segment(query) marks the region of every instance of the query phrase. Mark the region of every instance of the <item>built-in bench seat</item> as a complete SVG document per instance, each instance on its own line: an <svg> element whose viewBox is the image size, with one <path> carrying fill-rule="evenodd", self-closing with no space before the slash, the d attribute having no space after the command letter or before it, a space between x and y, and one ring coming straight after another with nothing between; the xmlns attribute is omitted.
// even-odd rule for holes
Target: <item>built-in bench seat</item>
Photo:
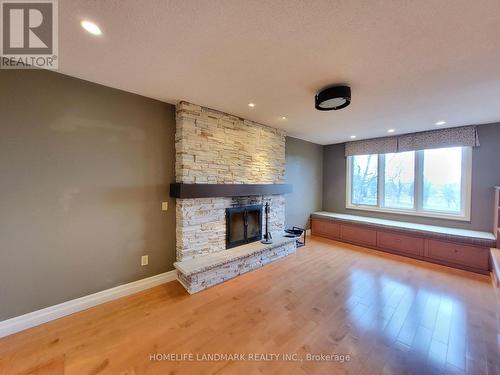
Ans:
<svg viewBox="0 0 500 375"><path fill-rule="evenodd" d="M491 248L490 251L492 263L492 272L493 282L496 289L496 291L500 296L500 249L496 248Z"/></svg>
<svg viewBox="0 0 500 375"><path fill-rule="evenodd" d="M177 273L178 280L186 289L190 293L194 293L227 280L234 277L260 267L266 264L292 253L296 251L296 238L285 237L286 232L272 232L273 244L264 244L258 241L222 251L198 256L194 258L184 260L174 263Z"/></svg>
<svg viewBox="0 0 500 375"><path fill-rule="evenodd" d="M484 274L488 274L490 269L490 248L496 246L496 239L492 233L462 229L438 226L425 225L393 220L389 220L321 211L311 214L311 226L313 234L320 236L343 241L398 254L429 261Z"/></svg>

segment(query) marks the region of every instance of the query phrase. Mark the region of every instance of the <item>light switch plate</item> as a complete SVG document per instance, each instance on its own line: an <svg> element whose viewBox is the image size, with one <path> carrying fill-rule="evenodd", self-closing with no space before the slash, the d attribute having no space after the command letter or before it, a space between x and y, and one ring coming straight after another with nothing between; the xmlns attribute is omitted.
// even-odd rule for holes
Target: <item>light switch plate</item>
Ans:
<svg viewBox="0 0 500 375"><path fill-rule="evenodd" d="M144 255L142 256L141 257L141 266L145 266L148 265L149 262L148 255Z"/></svg>
<svg viewBox="0 0 500 375"><path fill-rule="evenodd" d="M162 202L162 211L167 211L168 209L168 202Z"/></svg>

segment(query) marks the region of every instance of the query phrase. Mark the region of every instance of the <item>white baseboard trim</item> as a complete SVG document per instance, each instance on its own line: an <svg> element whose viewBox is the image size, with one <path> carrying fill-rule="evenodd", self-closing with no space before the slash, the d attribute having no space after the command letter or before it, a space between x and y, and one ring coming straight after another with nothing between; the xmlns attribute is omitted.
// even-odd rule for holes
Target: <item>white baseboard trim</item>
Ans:
<svg viewBox="0 0 500 375"><path fill-rule="evenodd" d="M126 296L148 289L161 284L176 280L176 270L172 270L167 272L112 288L55 305L19 316L2 321L0 321L0 337L4 337L23 330L63 317L95 306L100 304Z"/></svg>

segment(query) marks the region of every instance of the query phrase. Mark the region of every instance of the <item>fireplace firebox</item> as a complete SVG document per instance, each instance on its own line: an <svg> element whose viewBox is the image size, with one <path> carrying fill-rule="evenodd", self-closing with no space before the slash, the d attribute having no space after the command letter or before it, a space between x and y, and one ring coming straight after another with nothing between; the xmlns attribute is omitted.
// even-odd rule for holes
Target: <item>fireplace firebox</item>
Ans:
<svg viewBox="0 0 500 375"><path fill-rule="evenodd" d="M226 208L226 249L232 248L244 244L260 240L262 239L262 204Z"/></svg>

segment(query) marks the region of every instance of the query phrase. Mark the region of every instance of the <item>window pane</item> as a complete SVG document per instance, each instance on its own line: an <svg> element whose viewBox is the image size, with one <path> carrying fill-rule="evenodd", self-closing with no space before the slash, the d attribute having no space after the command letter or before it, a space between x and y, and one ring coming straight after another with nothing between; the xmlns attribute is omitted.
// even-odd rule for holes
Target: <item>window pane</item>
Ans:
<svg viewBox="0 0 500 375"><path fill-rule="evenodd" d="M414 205L414 182L415 160L415 153L413 151L409 152L395 153L385 154L385 172L384 195L385 207L413 209Z"/></svg>
<svg viewBox="0 0 500 375"><path fill-rule="evenodd" d="M450 212L461 212L461 189L462 155L462 148L457 147L448 148L424 150L423 185L423 208L429 210L434 210Z"/></svg>
<svg viewBox="0 0 500 375"><path fill-rule="evenodd" d="M377 185L378 163L378 155L357 155L352 157L352 185L351 198L352 204L363 205L377 205Z"/></svg>

